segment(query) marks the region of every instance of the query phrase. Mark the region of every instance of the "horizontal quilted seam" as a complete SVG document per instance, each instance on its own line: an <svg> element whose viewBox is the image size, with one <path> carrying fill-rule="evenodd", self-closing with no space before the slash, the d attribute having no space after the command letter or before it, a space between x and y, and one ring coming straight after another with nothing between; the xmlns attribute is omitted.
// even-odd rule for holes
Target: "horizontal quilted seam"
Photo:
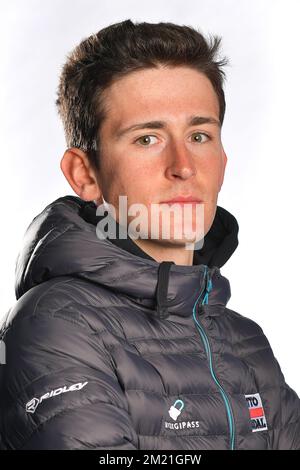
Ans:
<svg viewBox="0 0 300 470"><path fill-rule="evenodd" d="M222 433L218 434L203 434L199 435L191 434L192 435L184 434L171 434L168 436L164 434L156 435L152 435L138 434L138 436L143 437L149 437L160 438L164 439L164 438L169 440L177 437L181 439L183 437L190 438L190 437L194 438L213 437L219 437L221 436L228 437L228 433Z"/></svg>
<svg viewBox="0 0 300 470"><path fill-rule="evenodd" d="M134 388L126 388L125 387L124 392L141 392L155 395L161 397L165 398L170 399L179 395L187 397L189 396L193 396L208 397L214 395L219 396L220 392L215 390L208 393L203 393L199 392L197 393L183 392L171 394L167 394L165 395L162 393L151 390L140 389ZM230 395L242 395L241 393L237 392L232 392L234 393L230 393Z"/></svg>

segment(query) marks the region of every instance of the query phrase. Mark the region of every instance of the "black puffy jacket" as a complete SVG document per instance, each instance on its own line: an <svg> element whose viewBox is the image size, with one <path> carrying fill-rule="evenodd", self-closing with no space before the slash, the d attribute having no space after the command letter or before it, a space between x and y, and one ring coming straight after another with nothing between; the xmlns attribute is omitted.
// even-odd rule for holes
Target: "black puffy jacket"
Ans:
<svg viewBox="0 0 300 470"><path fill-rule="evenodd" d="M145 253L131 240L101 240L96 233L96 205L74 196L64 196L49 204L32 222L26 232L23 245L16 263L16 303L2 319L0 338L6 346L6 364L0 365L0 449L300 449L300 401L295 391L288 386L266 337L258 324L226 307L231 294L228 280L220 274L220 269L237 247L238 223L229 212L218 206L214 222L206 237L202 250L194 253L194 266L184 266L166 262L159 263Z"/></svg>

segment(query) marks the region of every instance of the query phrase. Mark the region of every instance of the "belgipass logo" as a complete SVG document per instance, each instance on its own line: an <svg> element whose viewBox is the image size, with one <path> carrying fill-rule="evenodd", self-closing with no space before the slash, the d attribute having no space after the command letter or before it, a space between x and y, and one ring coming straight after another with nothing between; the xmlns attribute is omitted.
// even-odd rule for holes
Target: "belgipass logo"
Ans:
<svg viewBox="0 0 300 470"><path fill-rule="evenodd" d="M52 390L46 393L39 398L32 398L26 405L26 412L29 413L34 413L36 410L39 404L46 399L48 399L61 394L64 393L80 390L87 385L88 381L81 383L77 383L70 386L69 387L65 386Z"/></svg>
<svg viewBox="0 0 300 470"><path fill-rule="evenodd" d="M245 396L248 406L250 415L252 430L252 432L262 431L268 429L265 415L263 407L261 398L259 393L254 394L246 395Z"/></svg>
<svg viewBox="0 0 300 470"><path fill-rule="evenodd" d="M185 421L171 422L165 421L165 428L168 429L184 429L182 430L193 428L197 428L201 425L199 425L199 421ZM177 421L177 419L181 414L185 408L185 404L182 400L178 399L170 406L170 407L168 411L169 416L171 417L173 421Z"/></svg>

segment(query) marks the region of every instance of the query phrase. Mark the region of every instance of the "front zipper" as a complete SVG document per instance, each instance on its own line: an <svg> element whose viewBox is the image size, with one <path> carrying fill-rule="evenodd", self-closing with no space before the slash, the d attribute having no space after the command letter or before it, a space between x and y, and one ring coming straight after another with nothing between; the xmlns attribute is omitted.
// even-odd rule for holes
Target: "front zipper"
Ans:
<svg viewBox="0 0 300 470"><path fill-rule="evenodd" d="M193 317L197 328L201 336L206 352L209 363L210 368L210 372L212 377L219 389L225 404L227 416L228 416L230 432L230 450L234 450L235 440L235 428L233 414L230 402L228 396L219 382L216 376L213 368L211 347L209 341L208 336L204 328L201 323L197 320L196 315L196 307L199 300L202 296L203 292L205 292L205 295L202 300L202 305L208 303L208 294L211 289L212 285L211 278L208 272L208 268L206 265L204 274L205 278L204 286L193 307Z"/></svg>

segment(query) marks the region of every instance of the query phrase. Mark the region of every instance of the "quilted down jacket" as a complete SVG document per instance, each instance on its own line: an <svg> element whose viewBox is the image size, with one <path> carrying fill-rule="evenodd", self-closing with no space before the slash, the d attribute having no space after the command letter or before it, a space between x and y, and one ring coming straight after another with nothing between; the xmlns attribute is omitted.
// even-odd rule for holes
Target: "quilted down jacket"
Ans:
<svg viewBox="0 0 300 470"><path fill-rule="evenodd" d="M33 219L24 236L24 242L16 261L16 304L1 318L0 339L6 347L6 361L0 367L0 449L160 449L186 450L225 449L300 449L300 401L295 391L288 386L266 337L259 324L226 307L231 295L229 281L221 274L220 269L238 246L238 225L234 216L219 206L212 226L205 238L203 249L194 252L194 266L183 266L168 262L159 263L145 253L131 240L99 238L96 230L99 219L94 202L86 202L75 196L64 196L54 201Z"/></svg>

